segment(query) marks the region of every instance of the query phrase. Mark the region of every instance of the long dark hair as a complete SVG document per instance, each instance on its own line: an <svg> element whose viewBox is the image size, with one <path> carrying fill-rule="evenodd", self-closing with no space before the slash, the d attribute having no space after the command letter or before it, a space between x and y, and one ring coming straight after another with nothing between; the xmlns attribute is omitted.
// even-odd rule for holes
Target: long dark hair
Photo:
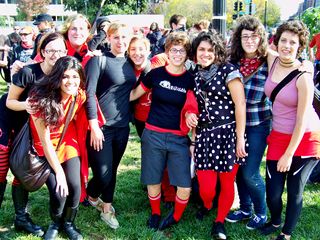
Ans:
<svg viewBox="0 0 320 240"><path fill-rule="evenodd" d="M241 35L243 29L247 30L252 31L259 35L260 37L260 42L257 51L257 55L260 60L264 60L266 58L267 52L267 41L266 32L264 27L258 18L248 15L249 16L244 16L239 19L232 35L231 43L230 58L231 62L237 62L241 59L245 57L245 52L243 49L241 42Z"/></svg>
<svg viewBox="0 0 320 240"><path fill-rule="evenodd" d="M73 57L69 56L65 56L58 59L54 66L52 70L43 80L38 83L34 85L29 94L29 101L31 104L34 111L40 113L39 117L43 118L46 126L50 126L52 128L59 126L64 116L62 105L60 104L62 99L61 90L62 81L64 74L67 70L75 70L79 74L80 78L80 87L84 89L85 81L85 77L84 72L81 65L77 59Z"/></svg>
<svg viewBox="0 0 320 240"><path fill-rule="evenodd" d="M213 47L214 51L215 58L214 59L214 64L220 65L226 62L226 59L227 55L225 45L222 38L218 33L213 30L212 30L208 32L204 31L198 34L198 36L193 40L192 45L192 55L195 61L197 61L196 57L197 51L197 49L202 41L207 42Z"/></svg>

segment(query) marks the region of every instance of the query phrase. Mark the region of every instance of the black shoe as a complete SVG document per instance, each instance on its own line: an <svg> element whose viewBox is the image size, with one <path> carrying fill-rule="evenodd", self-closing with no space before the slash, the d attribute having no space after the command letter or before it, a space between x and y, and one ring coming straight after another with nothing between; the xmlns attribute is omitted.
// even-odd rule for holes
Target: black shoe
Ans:
<svg viewBox="0 0 320 240"><path fill-rule="evenodd" d="M52 222L49 226L47 231L45 235L44 234L44 239L47 240L54 240L57 236L60 228L60 224L53 222Z"/></svg>
<svg viewBox="0 0 320 240"><path fill-rule="evenodd" d="M216 239L220 239L224 240L227 239L226 231L223 223L219 222L215 222L212 227L211 232L212 237Z"/></svg>
<svg viewBox="0 0 320 240"><path fill-rule="evenodd" d="M83 240L83 237L80 232L74 225L72 222L65 222L63 226L64 231L67 235L70 240Z"/></svg>
<svg viewBox="0 0 320 240"><path fill-rule="evenodd" d="M82 204L84 207L88 207L92 205L90 203L87 196L82 203Z"/></svg>
<svg viewBox="0 0 320 240"><path fill-rule="evenodd" d="M203 206L198 210L198 212L196 214L196 218L201 221L203 220L204 216L208 215L208 214L210 211L210 209L208 209Z"/></svg>
<svg viewBox="0 0 320 240"><path fill-rule="evenodd" d="M163 230L168 228L176 224L177 224L177 222L173 217L173 215L174 211L172 210L165 219L164 218L159 227L159 230Z"/></svg>
<svg viewBox="0 0 320 240"><path fill-rule="evenodd" d="M159 226L161 218L161 216L157 214L152 214L148 220L147 222L147 226L152 229L156 230L160 227Z"/></svg>
<svg viewBox="0 0 320 240"><path fill-rule="evenodd" d="M0 210L1 208L1 207L4 197L6 187L7 183L7 181L3 181L5 182L1 182L0 185Z"/></svg>
<svg viewBox="0 0 320 240"><path fill-rule="evenodd" d="M16 215L16 217L14 223L15 229L18 231L22 231L33 234L34 235L38 237L42 237L44 234L44 232L41 227L33 223L33 222L29 216L28 212L23 215Z"/></svg>
<svg viewBox="0 0 320 240"><path fill-rule="evenodd" d="M279 230L281 226L282 225L277 226L277 227L273 225L271 221L268 222L264 225L258 229L261 234L264 235L269 235Z"/></svg>
<svg viewBox="0 0 320 240"><path fill-rule="evenodd" d="M281 234L277 236L274 240L286 240L285 236Z"/></svg>

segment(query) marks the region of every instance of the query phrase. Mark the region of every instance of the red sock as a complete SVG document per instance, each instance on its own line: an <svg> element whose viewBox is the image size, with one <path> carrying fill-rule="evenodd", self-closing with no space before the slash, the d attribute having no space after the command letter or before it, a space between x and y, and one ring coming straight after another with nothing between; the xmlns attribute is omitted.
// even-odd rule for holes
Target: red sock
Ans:
<svg viewBox="0 0 320 240"><path fill-rule="evenodd" d="M178 222L180 220L184 211L187 206L189 199L189 198L184 200L180 199L176 194L175 203L173 218Z"/></svg>
<svg viewBox="0 0 320 240"><path fill-rule="evenodd" d="M161 193L159 193L159 194L153 197L148 194L149 201L151 206L152 214L152 215L154 214L161 215L160 202L161 204Z"/></svg>

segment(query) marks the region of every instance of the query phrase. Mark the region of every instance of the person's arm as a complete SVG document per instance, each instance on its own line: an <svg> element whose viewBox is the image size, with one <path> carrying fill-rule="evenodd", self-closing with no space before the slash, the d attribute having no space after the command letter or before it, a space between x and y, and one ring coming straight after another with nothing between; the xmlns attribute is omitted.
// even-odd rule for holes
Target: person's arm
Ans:
<svg viewBox="0 0 320 240"><path fill-rule="evenodd" d="M267 51L267 58L268 68L270 71L270 67L271 69L273 63L275 60L275 58L279 56L278 52L277 52L269 47Z"/></svg>
<svg viewBox="0 0 320 240"><path fill-rule="evenodd" d="M54 148L51 141L50 136L50 132L49 127L46 127L45 124L44 120L41 118L37 118L34 116L32 116L32 121L34 122L36 130L42 145L46 159L55 173L57 185L56 188L56 192L60 192L61 197L66 197L68 194L68 188L65 175Z"/></svg>
<svg viewBox="0 0 320 240"><path fill-rule="evenodd" d="M102 29L95 35L94 35L92 39L88 42L88 47L90 51L95 51L100 44L106 39L106 34L104 30Z"/></svg>
<svg viewBox="0 0 320 240"><path fill-rule="evenodd" d="M86 90L87 96L87 102L86 107L90 130L91 130L90 137L90 144L96 151L100 151L103 147L104 136L98 122L97 109L96 96L96 92L98 81L100 77L100 73L101 71L99 63L99 57L92 57L88 62L85 67L87 80Z"/></svg>
<svg viewBox="0 0 320 240"><path fill-rule="evenodd" d="M315 60L314 53L314 49L311 47L308 48L309 56L309 60L312 62L316 61Z"/></svg>
<svg viewBox="0 0 320 240"><path fill-rule="evenodd" d="M245 140L244 138L246 122L246 103L245 98L244 87L240 79L238 78L236 79L230 80L227 85L229 90L231 94L231 96L235 106L235 110L236 130L237 141L236 148L236 156L241 158L247 156L247 154L245 150Z"/></svg>
<svg viewBox="0 0 320 240"><path fill-rule="evenodd" d="M27 109L27 101L19 101L19 99L21 95L25 89L21 87L19 87L13 84L11 84L9 90L6 102L6 106L10 109L16 111L23 111Z"/></svg>
<svg viewBox="0 0 320 240"><path fill-rule="evenodd" d="M141 82L135 89L131 90L130 95L130 101L133 101L139 98L144 94L145 94L147 90L144 87L143 89Z"/></svg>
<svg viewBox="0 0 320 240"><path fill-rule="evenodd" d="M296 83L297 88L298 92L298 103L296 117L296 121L292 136L288 146L285 152L281 157L278 162L277 167L278 172L284 172L289 171L292 162L292 158L305 132L306 126L306 121L308 117L308 111L310 111L312 105L314 88L313 84L312 75L309 73L305 73L299 77Z"/></svg>

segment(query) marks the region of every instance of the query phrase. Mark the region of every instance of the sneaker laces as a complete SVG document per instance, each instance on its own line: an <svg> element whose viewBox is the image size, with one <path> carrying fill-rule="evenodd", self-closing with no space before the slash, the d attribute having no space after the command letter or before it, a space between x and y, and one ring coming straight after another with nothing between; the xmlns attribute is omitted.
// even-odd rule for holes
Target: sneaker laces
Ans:
<svg viewBox="0 0 320 240"><path fill-rule="evenodd" d="M261 219L260 217L254 214L253 219L254 222L259 223Z"/></svg>

